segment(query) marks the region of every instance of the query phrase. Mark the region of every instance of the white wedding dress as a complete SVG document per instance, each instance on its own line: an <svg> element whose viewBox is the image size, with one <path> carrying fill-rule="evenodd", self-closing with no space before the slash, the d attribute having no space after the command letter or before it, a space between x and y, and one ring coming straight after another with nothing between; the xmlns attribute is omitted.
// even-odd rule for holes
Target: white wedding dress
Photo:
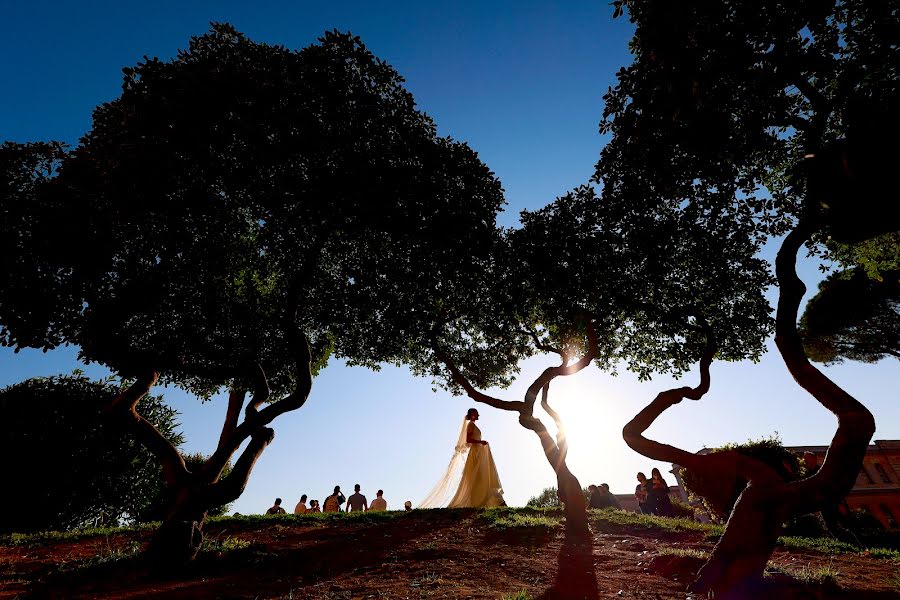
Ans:
<svg viewBox="0 0 900 600"><path fill-rule="evenodd" d="M467 444L468 437L481 441L481 431L474 423L465 419L452 457L446 473L418 508L432 508L445 507L452 508L475 507L475 508L505 506L503 492L498 473L489 445L477 443Z"/></svg>

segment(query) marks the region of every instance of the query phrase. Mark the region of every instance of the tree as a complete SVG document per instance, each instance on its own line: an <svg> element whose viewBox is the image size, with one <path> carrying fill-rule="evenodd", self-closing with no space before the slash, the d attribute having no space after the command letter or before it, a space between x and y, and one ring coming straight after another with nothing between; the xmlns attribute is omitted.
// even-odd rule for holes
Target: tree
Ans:
<svg viewBox="0 0 900 600"><path fill-rule="evenodd" d="M477 294L433 298L409 313L422 322L405 327L397 336L408 335L411 351L405 358L417 373L431 376L446 388L489 406L516 414L521 425L534 432L557 479L569 533L573 539L587 539L586 505L581 484L566 464L568 445L564 421L549 403L549 387L556 377L574 375L593 363L611 371L619 358L628 357L628 367L646 377L653 371L679 372L689 367L704 348L703 327L714 327L725 341L721 354L726 360L758 356L771 321L761 290L770 279L762 262L752 257L756 246L745 234L719 231L712 216L704 229L672 212L668 219L655 218L625 232L622 213L608 209L590 187L584 186L538 211L522 213L522 228L497 233L491 246L493 254L467 278ZM557 354L560 364L546 368L529 386L522 400L506 400L480 391L491 386L506 387L522 359L540 353ZM540 406L555 421L555 437L534 412L540 397ZM659 247L648 251L649 240L655 240ZM679 246L674 240L689 240Z"/></svg>
<svg viewBox="0 0 900 600"><path fill-rule="evenodd" d="M560 507L561 505L558 494L558 488L552 486L543 489L538 495L532 497L527 501L526 506L536 508L549 508Z"/></svg>
<svg viewBox="0 0 900 600"><path fill-rule="evenodd" d="M30 379L0 390L0 413L5 427L0 439L0 452L7 457L6 476L14 485L7 490L0 522L0 530L24 532L44 530L63 530L94 524L113 525L138 520L151 507L163 488L158 462L150 452L105 417L104 410L110 398L118 393L119 387L110 381L93 381L79 374ZM137 408L172 445L179 446L184 439L176 430L176 411L162 403L162 396L147 396L141 399ZM54 454L53 449L64 449Z"/></svg>
<svg viewBox="0 0 900 600"><path fill-rule="evenodd" d="M557 508L562 506L559 496L558 488L554 487L546 487L537 495L532 497L527 501L526 506L534 508ZM590 495L587 488L582 488L582 493L588 501Z"/></svg>
<svg viewBox="0 0 900 600"><path fill-rule="evenodd" d="M807 353L812 360L828 364L842 362L845 358L865 362L876 362L887 356L899 357L900 308L898 309L900 269L900 234L891 233L853 244L845 244L830 240L827 245L828 253L841 267L820 284L818 293L809 301L800 322L800 331Z"/></svg>
<svg viewBox="0 0 900 600"><path fill-rule="evenodd" d="M122 96L95 109L93 129L61 159L52 177L34 178L0 201L2 207L27 198L32 209L23 220L34 242L16 252L26 255L34 245L43 270L56 275L53 284L70 291L45 320L27 326L48 332L39 342L51 346L61 340L79 345L83 360L103 363L135 383L110 401L109 410L158 457L174 500L148 550L163 563L196 557L207 512L240 496L258 457L273 438L272 420L305 404L315 374L331 354L372 367L406 349L386 332L405 321L394 298L422 283L464 293L468 284L456 273L468 250L457 245L458 231L465 231L476 244L482 231L490 231L503 198L498 181L465 144L437 137L433 121L417 110L399 75L351 35L332 32L300 52L253 42L227 25L214 25L210 33L196 38L170 62L149 59L125 71ZM231 390L218 447L204 463L193 468L136 408L159 378L205 397L222 388ZM31 343L7 317L31 300L23 285L0 314L10 345ZM246 442L229 475L223 477L227 463ZM21 146L6 147L7 156Z"/></svg>
<svg viewBox="0 0 900 600"><path fill-rule="evenodd" d="M775 341L786 366L798 384L838 418L838 428L822 468L811 478L787 483L763 463L730 451L699 456L643 438L643 432L663 412L685 398L699 399L709 387L709 367L715 347L701 360L701 385L662 392L624 431L627 442L644 455L728 479L735 475L750 482L737 501L724 533L691 589L718 593L742 588L761 576L775 543L780 524L797 515L818 510L832 498L844 496L851 489L875 425L868 410L809 363L797 331L797 311L805 288L795 273L796 254L802 246L827 239L851 245L900 228L900 220L889 175L897 151L881 152L880 140L894 138L900 127L893 108L899 95L900 50L896 43L900 8L887 3L813 2L773 2L665 3L633 1L614 2L617 15L626 9L637 30L631 46L635 62L619 71L617 85L607 93L602 130L614 135L598 162L596 176L620 203L648 214L676 209L718 213L759 239L785 234L775 265L779 288Z"/></svg>
<svg viewBox="0 0 900 600"><path fill-rule="evenodd" d="M861 266L849 271L835 272L819 284L819 291L808 303L800 322L800 332L806 352L811 360L828 364L838 363L846 359L871 363L877 362L886 356L900 357L900 271L883 272L879 280L870 279Z"/></svg>

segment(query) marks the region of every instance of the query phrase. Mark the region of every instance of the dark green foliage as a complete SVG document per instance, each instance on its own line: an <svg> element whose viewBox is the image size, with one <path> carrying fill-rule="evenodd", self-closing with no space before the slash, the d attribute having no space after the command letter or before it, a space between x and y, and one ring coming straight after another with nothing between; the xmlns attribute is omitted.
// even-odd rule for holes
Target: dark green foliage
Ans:
<svg viewBox="0 0 900 600"><path fill-rule="evenodd" d="M65 246L66 254L46 257L46 268L62 274L73 291L64 307L44 320L59 320L66 339L80 345L84 359L98 361L125 375L150 367L159 370L163 379L205 395L261 364L277 392L291 382L293 363L285 332L296 320L313 343L318 367L330 353L370 366L409 353L405 336L411 323L431 330L409 314L421 305L450 304L471 293L466 276L481 269L494 231L494 217L503 201L500 184L467 145L437 137L434 122L416 108L398 73L370 53L357 37L332 31L300 52L253 42L227 25L215 25L210 33L196 38L172 61L149 59L125 71L122 96L95 109L93 129L64 157L55 177L41 179L36 187L35 219L66 225L65 236L47 241ZM14 332L5 341L13 345L34 344ZM29 302L24 292L14 299L20 305Z"/></svg>
<svg viewBox="0 0 900 600"><path fill-rule="evenodd" d="M561 506L558 495L558 490L556 486L545 488L537 495L530 498L526 504L527 507L544 509L545 508L556 508ZM588 488L584 487L582 490L585 496L586 501L589 501L590 495Z"/></svg>
<svg viewBox="0 0 900 600"><path fill-rule="evenodd" d="M80 375L32 379L0 390L0 417L3 427L0 437L0 452L5 458L5 478L10 483L4 495L4 510L0 519L0 530L25 532L52 529L63 530L90 524L114 525L124 521L134 521L153 507L163 488L159 467L155 458L136 441L108 422L103 408L120 390L114 383L92 381ZM176 430L176 412L163 404L161 396L147 396L138 405L139 411L174 444L181 444L182 438Z"/></svg>
<svg viewBox="0 0 900 600"><path fill-rule="evenodd" d="M680 474L686 490L701 500L708 513L714 518L721 520L729 515L738 497L746 486L747 481L736 476L729 480L727 473L718 474L712 480L683 467ZM734 452L751 457L771 467L786 481L796 480L805 475L797 455L784 447L779 437L776 435L771 437L753 440L740 444L729 444L709 450L712 452Z"/></svg>
<svg viewBox="0 0 900 600"><path fill-rule="evenodd" d="M526 506L534 508L553 508L561 506L558 496L556 487L546 487L537 495L532 497L527 501Z"/></svg>
<svg viewBox="0 0 900 600"><path fill-rule="evenodd" d="M654 213L637 211L627 205L626 198L615 197L611 191L598 198L593 189L584 185L540 210L522 213L523 228L510 234L512 247L532 302L534 314L545 327L547 336L560 348L575 343L575 351L584 345L583 321L592 319L598 331L600 351L597 363L601 368L611 368L616 360L625 360L629 369L648 379L653 372L681 373L695 365L707 343L701 319L716 337L720 360L756 359L763 352L763 342L772 325L768 305L761 292L772 281L764 262L754 257L757 247L746 229L731 228L731 222L688 207L679 212L661 207ZM579 355L568 348L570 356Z"/></svg>
<svg viewBox="0 0 900 600"><path fill-rule="evenodd" d="M818 293L810 300L802 317L799 330L804 339L804 345L808 355L813 360L826 363L839 363L846 359L873 363L889 355L900 359L900 271L887 271L880 273L878 280L870 279L861 266L853 270L836 272L820 283Z"/></svg>
<svg viewBox="0 0 900 600"><path fill-rule="evenodd" d="M900 10L895 3L821 2L816 1L708 2L666 3L634 0L619 3L637 28L631 47L635 62L619 71L617 85L607 93L602 130L615 135L598 162L596 178L616 195L630 198L635 206L678 205L686 201L729 215L762 235L783 232L804 205L805 173L811 177L813 206L833 235L847 239L900 228L891 164L896 164L896 148L884 152L883 140L896 139L900 123L894 107L900 94L900 47L897 43ZM807 154L815 158L804 164Z"/></svg>
<svg viewBox="0 0 900 600"><path fill-rule="evenodd" d="M42 143L18 144L6 142L0 145L0 282L0 345L51 349L63 341L61 326L77 311L70 299L72 291L64 274L52 266L62 254L72 249L56 242L67 233L64 222L50 219L39 208L39 192L53 177L66 152L60 143Z"/></svg>
<svg viewBox="0 0 900 600"><path fill-rule="evenodd" d="M670 498L673 510L673 517L675 518L694 519L695 515L694 509L690 504L686 503L679 499L674 497Z"/></svg>

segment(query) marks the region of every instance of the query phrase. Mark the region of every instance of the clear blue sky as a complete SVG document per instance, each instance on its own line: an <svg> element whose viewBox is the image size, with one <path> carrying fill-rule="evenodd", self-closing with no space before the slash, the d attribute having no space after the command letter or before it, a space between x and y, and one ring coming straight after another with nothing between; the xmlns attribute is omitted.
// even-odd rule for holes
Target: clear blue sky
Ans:
<svg viewBox="0 0 900 600"><path fill-rule="evenodd" d="M627 43L632 30L626 20L612 21L608 2L570 1L562 9L543 2L177 2L83 2L7 3L0 26L0 140L63 140L73 143L90 127L91 108L118 95L122 68L147 56L169 57L214 21L228 21L253 39L297 48L310 44L326 29L350 30L403 75L420 108L435 118L441 134L467 141L502 180L509 205L501 223L514 226L520 209L540 207L589 178L604 141L597 131L603 95L618 68L628 62ZM421 500L444 470L469 400L431 391L431 383L392 366L378 373L333 363L317 378L306 406L275 421L276 439L258 462L247 489L233 509L244 513L261 512L279 495L292 507L302 492L322 500L336 483L350 490L358 482L370 498L379 487L392 507ZM701 402L679 405L649 431L653 437L691 450L778 432L788 445L828 444L836 420L792 382L776 353L770 351L759 364L713 364L713 389ZM620 439L623 424L672 381L661 377L642 384L625 372L614 378L593 369L554 384L551 399L570 423L570 465L584 484L608 482L617 493L633 490L635 472L663 466L634 453ZM512 414L481 406L481 430L492 445L509 504L519 504L555 480L534 435L520 427ZM878 439L900 438L900 405L894 397L900 384L895 362L873 365L846 365L826 371L876 413ZM178 389L162 390L168 402L178 409L188 451L212 452L224 412L222 397L203 404ZM0 351L0 387L33 376L68 372L78 366L72 347L49 353ZM520 400L528 383L549 362L535 359L525 364L518 384L495 395ZM813 264L802 269L811 288L819 277ZM92 365L87 373L102 376L104 369Z"/></svg>

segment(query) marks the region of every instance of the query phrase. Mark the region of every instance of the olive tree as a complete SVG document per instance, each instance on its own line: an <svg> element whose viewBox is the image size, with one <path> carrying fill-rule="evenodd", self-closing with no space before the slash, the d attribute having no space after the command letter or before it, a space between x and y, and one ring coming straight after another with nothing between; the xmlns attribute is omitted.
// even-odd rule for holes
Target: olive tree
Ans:
<svg viewBox="0 0 900 600"><path fill-rule="evenodd" d="M743 588L761 576L783 523L795 515L817 510L851 490L875 425L869 410L809 363L797 327L797 313L805 288L795 271L798 250L829 239L853 244L900 229L900 219L888 176L897 151L882 152L879 140L895 138L899 125L893 109L897 99L900 52L896 43L900 8L890 3L812 2L766 2L670 3L628 0L614 2L616 15L626 12L636 29L631 45L634 62L619 71L617 85L607 93L603 130L613 135L597 166L596 178L624 205L645 213L675 210L721 213L735 228L750 229L757 240L783 235L775 266L779 289L774 339L786 366L798 384L838 418L838 426L822 468L812 477L789 483L763 463L727 451L701 457L645 438L642 433L662 413L685 398L699 399L710 386L709 365L716 348L712 345L701 362L701 385L663 392L625 428L626 441L649 458L671 461L727 481L736 477L748 482L731 513L725 532L692 587L698 591L716 593Z"/></svg>
<svg viewBox="0 0 900 600"><path fill-rule="evenodd" d="M30 301L29 279L3 302L0 321L8 331L5 344L36 345L16 332L25 326L45 331L40 343L77 343L83 360L100 362L135 383L111 400L108 409L157 457L174 501L149 547L152 556L167 563L195 557L207 511L236 499L244 489L256 460L273 438L272 421L306 403L315 373L331 355L374 366L395 355L399 343L384 332L406 317L395 310L395 297L421 284L466 290L457 268L469 249L458 244L458 231L468 231L474 244L480 230L490 230L503 197L498 182L467 145L437 137L434 122L417 109L398 72L377 58L355 36L330 31L315 44L298 51L253 42L227 25L216 25L169 61L148 59L125 71L122 96L95 109L92 129L45 175L26 165L13 170L26 185L9 185L13 195L0 198L3 207L27 200L29 213L20 219L30 241L15 256L31 254L52 277L49 289L63 289L59 307L18 323L14 319ZM139 411L139 402L158 381L178 385L205 398L222 389L230 390L218 445L207 460L193 466ZM22 156L22 146L6 145L3 153ZM223 477L228 461L238 453L230 473Z"/></svg>

